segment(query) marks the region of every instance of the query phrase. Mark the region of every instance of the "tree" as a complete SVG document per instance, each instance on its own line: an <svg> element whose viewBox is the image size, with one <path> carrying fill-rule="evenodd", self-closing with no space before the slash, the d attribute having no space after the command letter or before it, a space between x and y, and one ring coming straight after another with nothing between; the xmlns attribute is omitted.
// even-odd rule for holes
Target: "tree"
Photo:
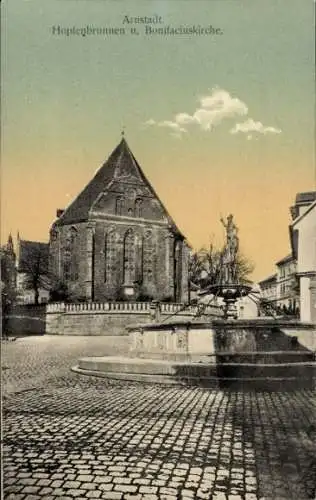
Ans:
<svg viewBox="0 0 316 500"><path fill-rule="evenodd" d="M50 296L50 301L53 302L68 302L70 298L70 292L68 286L62 281L51 276L50 281L50 286L49 290Z"/></svg>
<svg viewBox="0 0 316 500"><path fill-rule="evenodd" d="M189 278L190 286L203 288L212 285L219 284L221 279L223 266L223 251L215 247L215 246L212 242L208 249L203 248L192 254L189 263ZM245 256L239 250L237 254L236 263L236 281L241 284L251 284L252 282L249 276L254 271L254 264Z"/></svg>
<svg viewBox="0 0 316 500"><path fill-rule="evenodd" d="M16 298L16 286L15 263L15 256L12 250L7 246L5 246L0 249L1 271L1 305L2 327L2 331L5 336L8 332L8 321L12 306L14 305Z"/></svg>
<svg viewBox="0 0 316 500"><path fill-rule="evenodd" d="M23 274L23 280L21 284L24 289L33 290L34 292L34 300L35 304L39 304L39 295L40 289L50 290L51 286L51 278L48 271L48 244L42 243L20 240L20 258L18 271Z"/></svg>
<svg viewBox="0 0 316 500"><path fill-rule="evenodd" d="M250 276L254 270L255 266L253 262L243 254L239 251L237 254L236 270L237 274L237 281L241 284L252 284L253 282L250 278Z"/></svg>

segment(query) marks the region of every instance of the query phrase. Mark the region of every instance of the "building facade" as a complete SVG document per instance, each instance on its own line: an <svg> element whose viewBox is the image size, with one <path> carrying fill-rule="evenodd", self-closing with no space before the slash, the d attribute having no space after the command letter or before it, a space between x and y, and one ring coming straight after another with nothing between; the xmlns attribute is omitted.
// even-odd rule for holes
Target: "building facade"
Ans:
<svg viewBox="0 0 316 500"><path fill-rule="evenodd" d="M274 274L259 282L260 292L260 296L266 301L275 304L277 300L277 274Z"/></svg>
<svg viewBox="0 0 316 500"><path fill-rule="evenodd" d="M299 306L299 295L296 286L296 260L291 253L276 263L277 270L276 281L276 301L278 306L284 309L284 308L289 312L295 312Z"/></svg>
<svg viewBox="0 0 316 500"><path fill-rule="evenodd" d="M311 192L307 193L301 193L297 195L296 202L300 202L303 199L305 203L303 208L294 206L292 213L293 220L290 226L291 244L294 257L297 259L297 277L299 281L300 299L300 317L302 321L316 323L316 192Z"/></svg>
<svg viewBox="0 0 316 500"><path fill-rule="evenodd" d="M64 210L57 210L57 218L50 229L50 273L67 286L73 300L87 301L132 300L157 300L177 302L188 302L188 270L189 246L150 184L123 137L121 141L93 178L72 203Z"/></svg>
<svg viewBox="0 0 316 500"><path fill-rule="evenodd" d="M259 283L261 291L261 297L274 305L276 310L297 316L299 313L301 321L312 322L316 323L316 191L297 193L293 206L290 207L292 222L289 228L292 253L287 256L276 263L277 273L264 280Z"/></svg>
<svg viewBox="0 0 316 500"><path fill-rule="evenodd" d="M11 235L9 235L7 245L3 248L1 254L1 270L2 280L7 288L11 290L11 295L14 296L14 302L18 304L37 304L49 302L49 291L50 283L48 275L48 263L49 247L48 243L25 240L20 238L18 233L16 244L13 244L13 240Z"/></svg>

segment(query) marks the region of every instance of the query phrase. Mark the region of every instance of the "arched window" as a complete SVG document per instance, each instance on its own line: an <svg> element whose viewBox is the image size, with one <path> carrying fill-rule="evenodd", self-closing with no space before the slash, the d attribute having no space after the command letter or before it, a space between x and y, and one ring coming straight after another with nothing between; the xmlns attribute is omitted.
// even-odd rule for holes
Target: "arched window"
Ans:
<svg viewBox="0 0 316 500"><path fill-rule="evenodd" d="M154 252L152 236L152 232L151 230L147 230L144 237L143 242L143 273L144 279L146 283L149 283L153 281L153 266L154 256L153 254Z"/></svg>
<svg viewBox="0 0 316 500"><path fill-rule="evenodd" d="M78 243L77 245L78 233L76 229L77 228L72 227L70 231L70 246L71 262L70 279L73 280L77 280L78 278Z"/></svg>
<svg viewBox="0 0 316 500"><path fill-rule="evenodd" d="M104 245L104 282L108 281L107 280L107 264L108 240L108 234L105 234Z"/></svg>
<svg viewBox="0 0 316 500"><path fill-rule="evenodd" d="M115 211L116 215L123 215L124 211L125 203L123 196L120 196L116 198L116 202Z"/></svg>
<svg viewBox="0 0 316 500"><path fill-rule="evenodd" d="M124 237L123 263L124 277L123 275L124 284L128 284L130 285L134 283L136 278L135 275L135 239L133 231L130 229L128 229Z"/></svg>
<svg viewBox="0 0 316 500"><path fill-rule="evenodd" d="M115 274L116 266L116 232L112 230L107 233L105 237L104 248L104 258L105 262L104 271L104 281L110 282Z"/></svg>
<svg viewBox="0 0 316 500"><path fill-rule="evenodd" d="M144 250L143 240L144 238L139 235L136 235L135 240L135 263L136 261L135 268L136 266L135 274L137 283L140 284L143 282L143 248Z"/></svg>
<svg viewBox="0 0 316 500"><path fill-rule="evenodd" d="M141 199L137 198L135 201L134 210L135 217L142 217L142 207L143 203Z"/></svg>
<svg viewBox="0 0 316 500"><path fill-rule="evenodd" d="M51 230L50 236L51 242L52 242L56 241L58 238L58 231L54 228L52 229Z"/></svg>
<svg viewBox="0 0 316 500"><path fill-rule="evenodd" d="M75 227L71 227L66 237L64 252L64 259L63 272L64 280L72 280L74 281L78 279L78 254L77 256L78 248L77 241L78 235L77 231Z"/></svg>

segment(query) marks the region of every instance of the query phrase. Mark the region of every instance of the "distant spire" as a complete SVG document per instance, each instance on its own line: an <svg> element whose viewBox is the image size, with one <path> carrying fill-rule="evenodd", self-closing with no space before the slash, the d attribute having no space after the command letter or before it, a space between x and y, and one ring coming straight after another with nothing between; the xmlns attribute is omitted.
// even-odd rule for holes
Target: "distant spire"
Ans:
<svg viewBox="0 0 316 500"><path fill-rule="evenodd" d="M14 248L12 236L10 231L8 238L7 247L7 251L11 253L14 253Z"/></svg>

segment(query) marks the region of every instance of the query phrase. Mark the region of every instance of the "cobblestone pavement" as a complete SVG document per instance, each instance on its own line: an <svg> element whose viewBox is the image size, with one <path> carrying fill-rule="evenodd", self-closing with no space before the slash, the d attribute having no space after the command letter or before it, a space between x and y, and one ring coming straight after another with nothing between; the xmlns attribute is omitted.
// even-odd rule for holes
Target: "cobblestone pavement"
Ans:
<svg viewBox="0 0 316 500"><path fill-rule="evenodd" d="M68 370L80 355L120 354L127 350L122 338L33 337L2 344L2 356L4 391L3 414L3 451L4 499L109 499L136 500L245 499L302 499L313 498L313 445L311 429L315 414L315 403L311 390L288 393L266 393L223 391L124 382L77 375Z"/></svg>

